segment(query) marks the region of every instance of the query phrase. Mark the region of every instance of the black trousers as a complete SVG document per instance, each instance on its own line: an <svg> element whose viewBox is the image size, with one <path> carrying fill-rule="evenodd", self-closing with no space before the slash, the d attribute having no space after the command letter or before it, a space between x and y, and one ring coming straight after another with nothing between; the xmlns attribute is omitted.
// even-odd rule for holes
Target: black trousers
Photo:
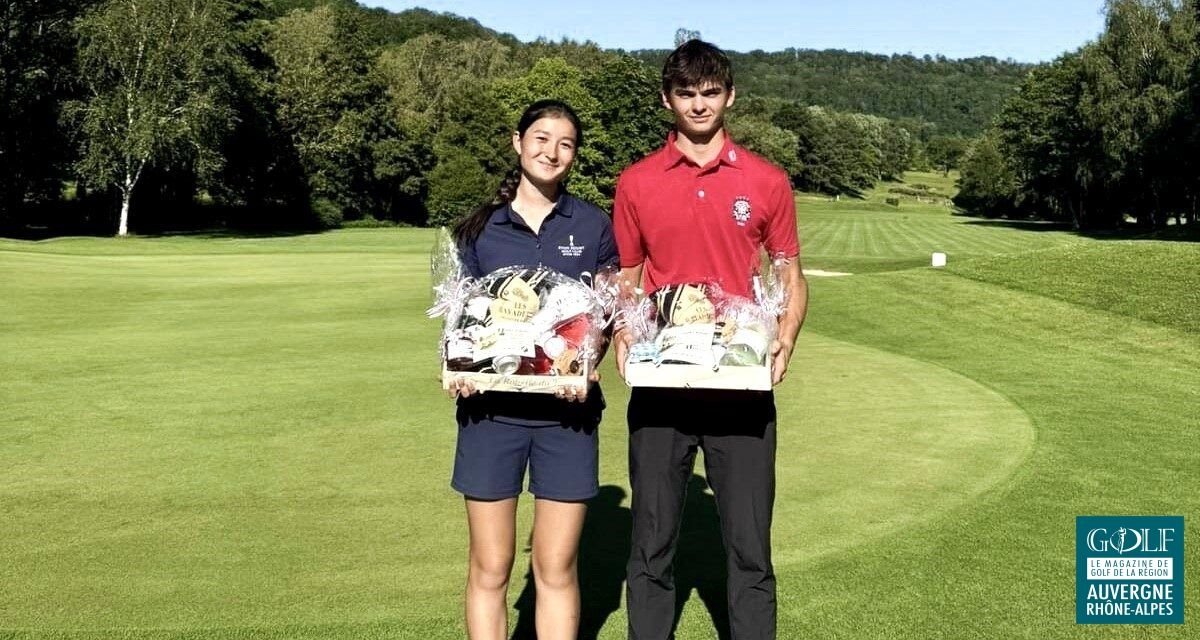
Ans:
<svg viewBox="0 0 1200 640"><path fill-rule="evenodd" d="M676 601L673 563L688 483L698 448L703 450L707 479L714 493L727 560L730 627L733 640L775 639L776 631L776 581L771 561L770 536L775 487L776 412L772 392L634 388L629 402L629 469L632 492L633 523L631 553L627 568L627 602L630 640L666 640L671 637Z"/></svg>

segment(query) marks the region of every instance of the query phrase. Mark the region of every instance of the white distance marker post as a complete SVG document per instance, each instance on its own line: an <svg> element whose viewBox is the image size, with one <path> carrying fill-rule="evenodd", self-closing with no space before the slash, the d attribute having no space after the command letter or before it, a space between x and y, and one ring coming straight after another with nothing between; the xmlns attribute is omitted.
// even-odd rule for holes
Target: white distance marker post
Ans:
<svg viewBox="0 0 1200 640"><path fill-rule="evenodd" d="M940 268L945 266L947 261L947 255L942 252L933 252L931 258L931 266L936 268Z"/></svg>

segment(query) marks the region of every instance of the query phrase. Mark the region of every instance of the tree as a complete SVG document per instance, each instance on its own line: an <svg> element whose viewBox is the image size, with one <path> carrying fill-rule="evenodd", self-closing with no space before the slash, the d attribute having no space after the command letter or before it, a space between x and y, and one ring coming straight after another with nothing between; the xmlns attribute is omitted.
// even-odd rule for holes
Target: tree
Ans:
<svg viewBox="0 0 1200 640"><path fill-rule="evenodd" d="M880 150L880 172L883 180L899 180L905 171L911 168L915 159L917 142L911 132L905 127L891 120L881 119L882 138Z"/></svg>
<svg viewBox="0 0 1200 640"><path fill-rule="evenodd" d="M1148 228L1162 228L1172 214L1179 220L1195 210L1200 196L1199 164L1188 148L1194 130L1197 57L1200 52L1200 32L1197 28L1197 7L1178 0L1109 0L1105 31L1096 42L1031 72L1002 109L995 122L999 150L1016 177L1015 206L1039 217L1068 220L1077 228L1100 229L1121 226L1129 216Z"/></svg>
<svg viewBox="0 0 1200 640"><path fill-rule="evenodd" d="M491 199L491 194L495 189L497 181L485 171L476 158L461 147L453 146L439 149L439 162L429 175L429 224L433 226L448 225Z"/></svg>
<svg viewBox="0 0 1200 640"><path fill-rule="evenodd" d="M597 186L606 199L614 196L616 178L624 168L643 157L661 145L671 121L670 113L662 107L659 95L660 84L655 75L639 60L626 56L614 56L596 68L584 72L583 87L598 101L597 117L607 136L598 140L589 135L587 144L600 150L604 158L604 163L597 178Z"/></svg>
<svg viewBox="0 0 1200 640"><path fill-rule="evenodd" d="M378 126L369 139L370 161L372 168L372 201L374 210L382 217L411 224L424 224L427 220L427 211L424 203L429 187L428 175L436 164L433 133L423 126L424 122L381 105L382 112Z"/></svg>
<svg viewBox="0 0 1200 640"><path fill-rule="evenodd" d="M273 23L265 47L274 67L271 90L276 102L279 125L292 142L307 180L320 226L338 226L344 217L359 218L375 212L376 175L373 160L377 145L393 137L396 132L386 121L385 90L379 78L372 73L372 59L362 29L361 16L354 10L322 5L310 11L295 10Z"/></svg>
<svg viewBox="0 0 1200 640"><path fill-rule="evenodd" d="M1099 134L1086 126L1079 111L1084 79L1078 55L1067 55L1031 73L997 115L996 130L1003 151L1019 181L1018 204L1029 213L1041 218L1069 220L1076 229L1097 226L1110 226L1100 222L1103 202L1092 202L1103 187L1095 181L1100 155Z"/></svg>
<svg viewBox="0 0 1200 640"><path fill-rule="evenodd" d="M844 171L844 183L841 187L842 192L858 196L877 182L880 176L879 161L880 155L879 148L880 136L875 124L862 114L846 114L834 112L830 114L833 123L832 130L834 141L833 151Z"/></svg>
<svg viewBox="0 0 1200 640"><path fill-rule="evenodd" d="M74 35L71 28L72 20L93 3L56 0L33 2L26 0L0 0L0 228L17 222L18 212L30 203L54 201L58 199L70 151L58 122L62 102L69 97L71 70L74 65Z"/></svg>
<svg viewBox="0 0 1200 640"><path fill-rule="evenodd" d="M911 118L936 125L940 133L973 136L984 129L1013 88L1035 65L984 57L954 60L931 56L925 59L903 54L884 55L838 50L805 50L792 48L776 52L751 51L747 53L727 52L735 69L739 93L743 96L771 97L808 106L820 106L837 112L861 112L894 119ZM643 50L632 54L654 67L660 67L668 50Z"/></svg>
<svg viewBox="0 0 1200 640"><path fill-rule="evenodd" d="M311 225L309 189L304 171L295 148L279 121L277 103L273 95L270 80L274 65L266 50L270 23L264 18L277 6L264 0L239 0L233 3L232 35L238 54L226 80L231 95L232 129L223 141L221 154L225 161L220 172L202 185L215 201L228 209L227 224L240 228L293 228Z"/></svg>
<svg viewBox="0 0 1200 640"><path fill-rule="evenodd" d="M700 39L702 34L698 31L680 27L676 31L674 37L674 46L677 47L693 39Z"/></svg>
<svg viewBox="0 0 1200 640"><path fill-rule="evenodd" d="M728 126L730 134L739 144L769 160L787 172L789 176L798 173L801 167L798 155L798 139L795 133L777 126L767 119L759 116L740 114L728 116Z"/></svg>
<svg viewBox="0 0 1200 640"><path fill-rule="evenodd" d="M576 196L604 207L610 206L612 201L603 194L605 159L601 150L609 146L608 135L599 119L600 103L583 85L583 72L560 58L545 58L537 62L529 72L520 77L499 79L493 84L494 94L508 112L508 122L515 124L520 115L527 106L540 99L556 99L568 103L578 115L584 130L584 144L578 151L569 181L569 189Z"/></svg>
<svg viewBox="0 0 1200 640"><path fill-rule="evenodd" d="M82 140L81 159L77 167L82 176L94 185L111 185L120 192L121 204L117 235L127 235L131 198L146 168L153 163L169 163L173 157L190 154L201 169L213 169L221 162L213 147L228 112L215 79L225 76L219 67L229 60L228 12L224 2L197 0L109 0L79 23L79 72L88 96L75 106Z"/></svg>
<svg viewBox="0 0 1200 640"><path fill-rule="evenodd" d="M518 44L517 39L509 34L501 34L480 25L478 21L449 13L437 13L424 9L416 8L394 13L382 8L359 8L365 15L365 26L372 44L383 46L399 44L424 35L437 35L452 40L482 40L502 42L509 45ZM312 9L318 4L329 0L309 0L307 8ZM345 4L354 6L353 0L338 0ZM297 0L276 0L277 5Z"/></svg>
<svg viewBox="0 0 1200 640"><path fill-rule="evenodd" d="M376 62L376 73L386 88L389 99L395 108L404 113L416 114L428 121L427 126L436 134L446 122L459 118L462 107L458 102L465 90L476 90L491 83L496 78L515 75L517 69L511 60L513 52L511 47L494 40L475 39L456 41L434 34L425 34L382 52Z"/></svg>
<svg viewBox="0 0 1200 640"><path fill-rule="evenodd" d="M778 109L773 117L774 124L793 133L797 140L797 156L798 168L791 174L793 185L798 189L834 195L854 192L849 187L848 170L842 157L836 151L837 143L833 130L833 122L824 109L817 107L806 107L796 104L785 104Z"/></svg>
<svg viewBox="0 0 1200 640"><path fill-rule="evenodd" d="M943 172L946 177L951 170L958 169L961 160L970 147L970 140L960 135L947 136L943 135L930 137L925 146L925 154L933 167Z"/></svg>
<svg viewBox="0 0 1200 640"><path fill-rule="evenodd" d="M1200 118L1200 53L1193 58L1188 76L1188 87L1184 114L1178 123L1176 134L1180 144L1182 162L1179 170L1191 176L1182 183L1186 201L1183 212L1192 231L1196 232L1196 225L1200 220L1200 159ZM1200 1L1193 1L1193 22L1200 25ZM1200 29L1198 28L1193 42L1200 51Z"/></svg>
<svg viewBox="0 0 1200 640"><path fill-rule="evenodd" d="M1000 150L994 135L986 135L977 140L964 159L961 176L958 181L959 193L952 199L955 205L969 213L983 217L1009 217L1015 212L1014 199L1017 181Z"/></svg>
<svg viewBox="0 0 1200 640"><path fill-rule="evenodd" d="M1160 228L1166 224L1165 210L1176 200L1172 191L1177 180L1174 146L1168 135L1186 104L1188 70L1197 54L1195 15L1192 8L1177 0L1110 0L1107 5L1106 31L1096 43L1081 53L1084 81L1079 111L1086 126L1099 133L1103 157L1097 167L1100 179L1108 186L1108 202L1116 204L1116 215L1110 218L1118 224L1126 212L1148 227Z"/></svg>
<svg viewBox="0 0 1200 640"><path fill-rule="evenodd" d="M456 101L459 107L455 112L457 118L443 124L434 137L433 147L436 165L428 176L428 212L430 224L447 224L486 201L490 201L503 176L515 165L511 139L516 120L494 94L489 85L477 82L461 86Z"/></svg>
<svg viewBox="0 0 1200 640"><path fill-rule="evenodd" d="M539 38L530 43L514 49L513 61L521 71L527 72L540 60L547 58L558 58L570 61L570 65L586 73L601 66L613 58L613 53L603 49L595 43L590 41L578 42L565 38L555 41Z"/></svg>
<svg viewBox="0 0 1200 640"><path fill-rule="evenodd" d="M512 61L512 46L490 39L452 40L439 34L424 34L382 52L376 60L375 73L386 90L390 121L404 134L399 139L376 147L377 175L395 184L402 219L412 222L429 222L442 225L462 214L467 206L489 198L492 185L509 167L508 137L514 124L490 88L496 78L514 75L518 65ZM452 185L455 171L466 171L461 185ZM473 164L460 157L464 151L474 156Z"/></svg>

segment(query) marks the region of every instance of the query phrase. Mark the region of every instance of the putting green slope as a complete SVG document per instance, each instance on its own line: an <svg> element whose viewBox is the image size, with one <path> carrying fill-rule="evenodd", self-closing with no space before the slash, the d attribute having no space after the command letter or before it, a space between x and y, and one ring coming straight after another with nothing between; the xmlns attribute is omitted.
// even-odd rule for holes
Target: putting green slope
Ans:
<svg viewBox="0 0 1200 640"><path fill-rule="evenodd" d="M776 514L777 563L795 563L842 550L936 516L959 503L970 500L1005 479L1032 449L1034 433L1028 416L1003 396L970 379L941 367L896 354L808 333L800 342L793 363L794 379L778 391L780 412L779 494L786 494Z"/></svg>
<svg viewBox="0 0 1200 640"><path fill-rule="evenodd" d="M466 535L461 500L446 486L453 449L452 407L436 390L436 324L420 317L427 297L427 234L350 234L319 239L261 241L253 253L211 252L209 243L182 242L173 249L138 240L139 256L123 256L108 242L80 243L78 255L3 252L0 294L9 304L0 335L0 364L15 374L0 379L0 511L4 517L0 571L0 636L97 638L459 638ZM839 340L816 330L804 335L789 380L778 390L780 417L776 546L786 614L809 567L935 522L1005 485L1030 453L1034 434L1025 413L985 386L929 362ZM609 410L602 431L602 483L613 500L589 525L585 580L589 602L613 603L590 619L600 638L624 638L620 553L596 561L604 543L627 544L624 409L627 395L606 363ZM712 637L709 613L694 597L684 609L680 637ZM511 597L519 600L528 556L520 556ZM528 504L522 504L520 536L529 532Z"/></svg>

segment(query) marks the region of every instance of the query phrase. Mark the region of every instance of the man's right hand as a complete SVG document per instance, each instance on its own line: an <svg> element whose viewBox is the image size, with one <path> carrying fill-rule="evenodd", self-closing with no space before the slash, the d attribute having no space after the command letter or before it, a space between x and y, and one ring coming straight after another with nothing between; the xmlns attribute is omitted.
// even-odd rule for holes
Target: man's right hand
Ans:
<svg viewBox="0 0 1200 640"><path fill-rule="evenodd" d="M612 343L618 371L622 378L625 379L625 363L633 342L632 332L627 329L623 328L617 330L612 339Z"/></svg>
<svg viewBox="0 0 1200 640"><path fill-rule="evenodd" d="M627 326L618 326L614 331L612 340L618 371L621 377L625 379L625 363L633 343L633 335ZM622 298L632 298L641 293L642 271L643 265L640 263L634 266L622 267L619 277L620 294Z"/></svg>

